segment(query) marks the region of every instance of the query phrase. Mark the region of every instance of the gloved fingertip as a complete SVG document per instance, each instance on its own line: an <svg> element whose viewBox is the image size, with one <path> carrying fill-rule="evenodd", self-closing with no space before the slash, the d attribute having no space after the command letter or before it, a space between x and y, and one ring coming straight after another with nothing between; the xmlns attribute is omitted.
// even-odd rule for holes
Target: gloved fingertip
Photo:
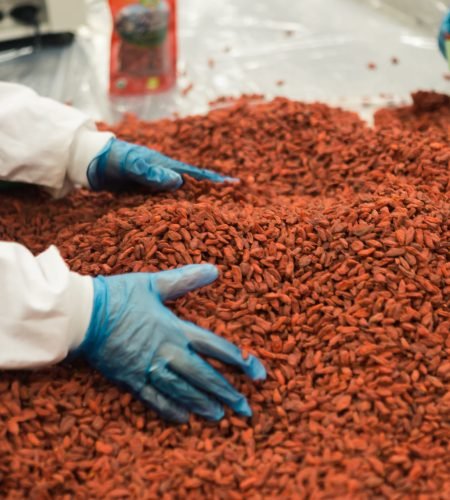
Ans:
<svg viewBox="0 0 450 500"><path fill-rule="evenodd" d="M154 411L164 420L168 422L176 424L181 424L189 422L189 412L181 408L175 410L172 408L165 408L157 407L151 403L144 400L144 404L150 409Z"/></svg>
<svg viewBox="0 0 450 500"><path fill-rule="evenodd" d="M239 183L240 179L232 177L226 176L222 176L224 175L213 173L215 174L210 175L208 179L209 180L213 182L220 183Z"/></svg>
<svg viewBox="0 0 450 500"><path fill-rule="evenodd" d="M247 369L246 367L245 372L252 380L256 381L265 380L267 375L266 369L259 359L251 355L247 360Z"/></svg>
<svg viewBox="0 0 450 500"><path fill-rule="evenodd" d="M185 266L179 269L183 276L188 277L194 280L193 286L194 284L196 288L210 284L218 278L219 274L218 268L214 264L205 263L203 264L193 264ZM192 289L192 286L188 287Z"/></svg>
<svg viewBox="0 0 450 500"><path fill-rule="evenodd" d="M174 180L173 187L171 187L172 190L176 190L180 188L183 184L184 182L181 176L180 177L176 182Z"/></svg>
<svg viewBox="0 0 450 500"><path fill-rule="evenodd" d="M199 265L203 266L202 274L206 277L212 281L216 280L218 278L219 274L218 268L214 265L213 264L205 263L206 264L201 264Z"/></svg>
<svg viewBox="0 0 450 500"><path fill-rule="evenodd" d="M180 188L183 184L183 180L181 175L173 171L167 169L163 169L165 170L164 174L164 178L161 181L161 187L167 190L175 190Z"/></svg>
<svg viewBox="0 0 450 500"><path fill-rule="evenodd" d="M232 409L238 414L243 416L250 417L253 415L252 411L245 397L243 395L242 398L236 403L232 405Z"/></svg>
<svg viewBox="0 0 450 500"><path fill-rule="evenodd" d="M176 413L171 412L170 414L161 414L162 418L169 422L175 423L176 424L180 424L187 423L189 420L189 412L187 411L180 411Z"/></svg>
<svg viewBox="0 0 450 500"><path fill-rule="evenodd" d="M240 179L239 178L231 177L224 177L223 180L224 182L235 183L235 184L240 183Z"/></svg>
<svg viewBox="0 0 450 500"><path fill-rule="evenodd" d="M203 414L201 415L205 418L212 421L218 421L222 419L224 417L225 413L223 408L221 405L217 405L210 411Z"/></svg>

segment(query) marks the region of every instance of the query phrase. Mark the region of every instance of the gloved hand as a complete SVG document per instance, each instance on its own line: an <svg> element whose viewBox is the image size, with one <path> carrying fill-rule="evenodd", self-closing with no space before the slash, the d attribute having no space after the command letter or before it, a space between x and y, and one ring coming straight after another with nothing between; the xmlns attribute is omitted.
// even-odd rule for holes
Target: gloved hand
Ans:
<svg viewBox="0 0 450 500"><path fill-rule="evenodd" d="M177 269L156 273L137 273L94 278L94 305L90 324L85 339L76 352L84 356L89 363L111 380L126 386L145 403L166 419L177 422L187 422L190 411L211 420L219 420L225 414L221 403L228 404L236 413L250 417L252 413L245 397L235 389L209 364L197 354L204 354L240 368L253 380L263 380L266 375L265 369L258 359L250 355L245 360L238 348L226 340L189 322L180 319L163 305L164 301L174 299L215 280L218 274L216 266L205 264L201 265L190 265Z"/></svg>
<svg viewBox="0 0 450 500"><path fill-rule="evenodd" d="M237 181L233 178L224 176L212 171L195 167L170 158L154 150L112 138L98 155L91 162L88 167L87 175L91 188L95 190L116 190L122 188L131 183L136 183L144 185L156 191L173 190L178 188L183 184L182 174L186 174L198 180L209 180L214 182Z"/></svg>
<svg viewBox="0 0 450 500"><path fill-rule="evenodd" d="M438 40L439 48L442 54L446 59L447 57L445 45L445 39L448 34L450 34L450 10L444 17L441 24L438 36Z"/></svg>

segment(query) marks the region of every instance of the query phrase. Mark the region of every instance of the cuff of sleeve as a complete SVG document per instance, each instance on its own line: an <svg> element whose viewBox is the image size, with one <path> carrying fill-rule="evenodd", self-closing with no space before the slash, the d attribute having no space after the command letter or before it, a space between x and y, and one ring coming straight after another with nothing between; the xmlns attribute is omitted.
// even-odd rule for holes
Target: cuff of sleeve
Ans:
<svg viewBox="0 0 450 500"><path fill-rule="evenodd" d="M68 333L69 347L69 352L74 350L80 346L84 339L91 319L93 304L93 278L86 276L82 276L71 271L69 279L69 298L70 310L68 311L69 323Z"/></svg>
<svg viewBox="0 0 450 500"><path fill-rule="evenodd" d="M72 184L88 187L89 183L87 176L87 171L88 167L91 162L105 146L108 141L115 136L110 132L102 132L90 129L82 128L78 132L73 144L73 148L71 158L68 169L67 176Z"/></svg>

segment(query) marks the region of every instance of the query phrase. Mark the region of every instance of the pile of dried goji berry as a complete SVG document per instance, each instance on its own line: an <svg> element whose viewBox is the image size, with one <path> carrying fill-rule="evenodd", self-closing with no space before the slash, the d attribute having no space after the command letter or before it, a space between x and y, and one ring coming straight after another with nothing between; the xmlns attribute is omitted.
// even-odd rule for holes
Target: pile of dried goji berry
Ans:
<svg viewBox="0 0 450 500"><path fill-rule="evenodd" d="M168 194L126 193L118 195L77 191L64 200L50 201L33 189L4 194L0 208L0 238L22 242L37 253L55 242L72 269L85 274L111 274L134 271L156 271L194 262L214 262L222 273L216 283L175 302L172 307L180 315L218 333L259 356L268 368L268 380L256 386L228 368L226 374L248 397L255 414L250 421L230 414L217 425L193 417L188 425L168 426L126 392L119 390L83 364L63 365L38 372L2 373L0 385L0 493L9 498L234 498L446 498L450 491L450 237L449 226L450 98L430 93L416 93L411 107L378 111L373 129L352 113L319 104L305 104L282 99L256 103L247 98L203 116L147 123L129 117L114 130L120 137L161 150L178 159L241 178L241 185L219 186L187 179L184 189Z"/></svg>

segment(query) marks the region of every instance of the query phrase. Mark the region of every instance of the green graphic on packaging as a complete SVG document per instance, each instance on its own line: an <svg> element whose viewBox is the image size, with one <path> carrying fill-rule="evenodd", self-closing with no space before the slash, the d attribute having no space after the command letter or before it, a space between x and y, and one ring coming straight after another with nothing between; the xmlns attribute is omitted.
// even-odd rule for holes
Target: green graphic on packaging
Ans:
<svg viewBox="0 0 450 500"><path fill-rule="evenodd" d="M152 77L147 80L147 88L151 90L156 90L159 86L159 78L157 77Z"/></svg>
<svg viewBox="0 0 450 500"><path fill-rule="evenodd" d="M120 78L122 79L117 80L116 84L117 88L122 89L123 89L127 86L127 82L126 79Z"/></svg>
<svg viewBox="0 0 450 500"><path fill-rule="evenodd" d="M154 8L157 7L161 0L140 0L140 4L145 6Z"/></svg>

